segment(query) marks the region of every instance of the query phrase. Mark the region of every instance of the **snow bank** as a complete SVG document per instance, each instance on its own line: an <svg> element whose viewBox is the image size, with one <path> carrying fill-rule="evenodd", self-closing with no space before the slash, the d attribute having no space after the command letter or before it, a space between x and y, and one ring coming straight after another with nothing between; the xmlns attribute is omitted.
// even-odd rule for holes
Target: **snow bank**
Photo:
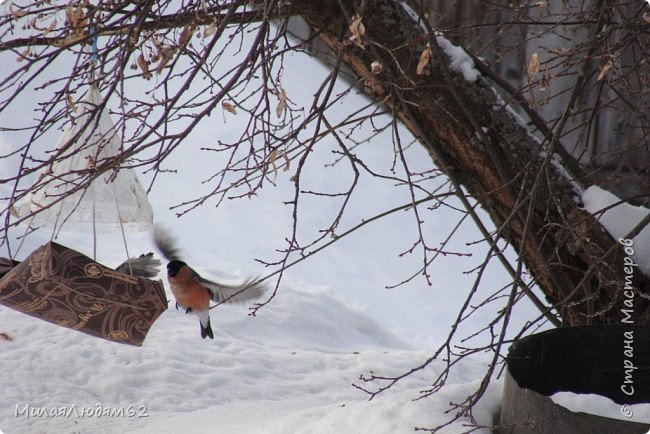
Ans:
<svg viewBox="0 0 650 434"><path fill-rule="evenodd" d="M551 396L553 402L575 413L579 412L632 422L645 423L650 423L650 404L638 404L630 406L617 404L607 397L591 394L578 394L570 392L558 392Z"/></svg>
<svg viewBox="0 0 650 434"><path fill-rule="evenodd" d="M420 363L429 355L427 351L413 350L365 314L338 301L325 291L315 289L299 291L284 287L277 299L254 318L246 316L246 306L221 306L211 311L215 341L200 339L197 318L171 308L154 324L142 348L111 343L40 321L6 308L0 309L0 332L5 332L12 340L0 340L0 363L5 374L0 381L0 428L8 434L48 432L107 432L174 433L178 432L215 433L251 432L267 434L351 432L386 433L410 432L416 424L431 426L447 421L446 411L450 401L461 401L475 390L477 383L451 376L448 387L431 399L411 402L443 366L439 363L398 385L395 389L369 402L367 395L351 386L361 374L372 371L389 375L399 374ZM489 396L473 414L489 426L501 387L493 384ZM473 379L480 378L485 368L483 363L473 362L462 367L463 375ZM447 432L461 432L462 420Z"/></svg>
<svg viewBox="0 0 650 434"><path fill-rule="evenodd" d="M623 202L615 195L597 186L591 186L583 192L582 198L584 209L593 215L603 225L613 238L618 239L625 238L650 212L647 208L636 206ZM639 268L646 276L650 276L650 227L646 226L640 233L631 240L634 254L629 256L633 257Z"/></svg>

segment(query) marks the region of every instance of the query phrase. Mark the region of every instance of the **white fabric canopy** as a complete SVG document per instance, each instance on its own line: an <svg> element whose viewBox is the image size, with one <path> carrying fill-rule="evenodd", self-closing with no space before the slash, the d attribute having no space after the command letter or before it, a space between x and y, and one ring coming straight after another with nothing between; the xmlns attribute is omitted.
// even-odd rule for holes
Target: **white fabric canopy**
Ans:
<svg viewBox="0 0 650 434"><path fill-rule="evenodd" d="M57 231L82 232L115 232L123 230L132 232L148 230L153 226L153 212L145 192L133 169L121 168L116 172L113 168L101 174L86 188L70 194L70 191L85 183L87 175L83 173L95 166L101 166L105 159L119 154L121 145L116 129L105 109L88 123L96 106L102 102L102 97L96 86L92 86L76 110L72 124L66 128L57 145L57 150L67 148L60 159L53 163L37 183L38 187L14 206L14 210L20 218L47 207L34 216L31 226L41 228L53 228Z"/></svg>

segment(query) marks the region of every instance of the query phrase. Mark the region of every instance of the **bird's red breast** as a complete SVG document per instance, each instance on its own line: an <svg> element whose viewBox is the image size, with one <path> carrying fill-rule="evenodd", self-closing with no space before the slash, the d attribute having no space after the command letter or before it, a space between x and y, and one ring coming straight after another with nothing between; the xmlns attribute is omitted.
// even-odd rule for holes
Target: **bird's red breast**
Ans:
<svg viewBox="0 0 650 434"><path fill-rule="evenodd" d="M210 295L208 291L201 283L197 281L192 272L187 266L182 266L175 276L168 276L171 290L177 302L185 308L190 308L197 311L205 310L209 308L210 299Z"/></svg>

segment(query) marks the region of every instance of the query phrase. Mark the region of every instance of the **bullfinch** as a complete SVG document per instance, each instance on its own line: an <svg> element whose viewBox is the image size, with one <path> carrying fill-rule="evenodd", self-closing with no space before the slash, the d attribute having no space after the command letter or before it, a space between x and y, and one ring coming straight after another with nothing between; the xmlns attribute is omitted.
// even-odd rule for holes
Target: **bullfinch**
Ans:
<svg viewBox="0 0 650 434"><path fill-rule="evenodd" d="M193 313L199 317L202 338L214 338L210 323L210 318L209 314L211 301L218 303L242 302L260 297L265 290L264 284L253 283L253 279L249 279L240 285L228 285L215 282L202 278L199 274L179 258L179 250L175 245L174 241L165 230L156 225L154 232L154 241L164 257L169 261L167 265L167 275L170 288L176 300L176 307L183 307L187 313Z"/></svg>

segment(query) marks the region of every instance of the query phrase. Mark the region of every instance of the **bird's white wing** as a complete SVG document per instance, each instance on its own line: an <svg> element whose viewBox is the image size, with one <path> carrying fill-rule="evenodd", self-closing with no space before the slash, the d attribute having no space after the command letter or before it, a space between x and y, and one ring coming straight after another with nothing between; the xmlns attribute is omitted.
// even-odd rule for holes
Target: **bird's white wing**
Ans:
<svg viewBox="0 0 650 434"><path fill-rule="evenodd" d="M239 285L227 285L214 282L203 278L197 274L196 275L198 280L208 289L211 294L211 299L217 303L240 303L255 299L260 298L266 290L266 285L260 283L256 283L254 278L250 278Z"/></svg>

